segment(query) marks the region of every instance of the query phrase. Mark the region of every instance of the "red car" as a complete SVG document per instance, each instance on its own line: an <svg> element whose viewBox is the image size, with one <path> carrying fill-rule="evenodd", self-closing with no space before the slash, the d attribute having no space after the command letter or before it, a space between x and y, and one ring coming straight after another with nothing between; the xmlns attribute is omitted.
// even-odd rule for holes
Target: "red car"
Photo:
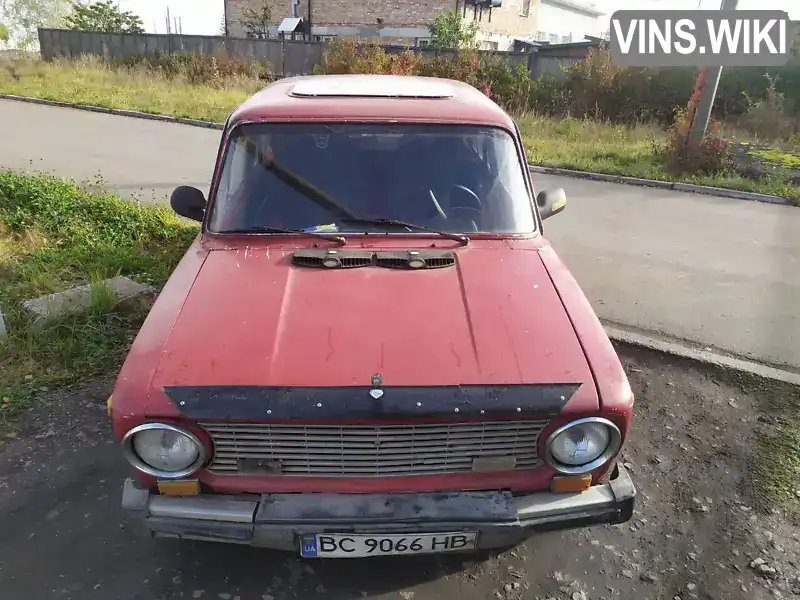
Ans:
<svg viewBox="0 0 800 600"><path fill-rule="evenodd" d="M195 187L176 188L170 203L178 214L202 222L202 229L162 291L128 354L109 402L115 432L137 476L124 481L123 507L141 516L151 535L220 541L291 550L304 557L344 557L458 551L511 546L540 531L628 521L632 514L636 488L617 458L630 426L634 399L619 358L587 300L542 233L542 221L565 207L563 190L534 192L519 131L509 114L468 84L441 79L374 75L290 77L270 85L237 108L225 125L208 201Z"/></svg>

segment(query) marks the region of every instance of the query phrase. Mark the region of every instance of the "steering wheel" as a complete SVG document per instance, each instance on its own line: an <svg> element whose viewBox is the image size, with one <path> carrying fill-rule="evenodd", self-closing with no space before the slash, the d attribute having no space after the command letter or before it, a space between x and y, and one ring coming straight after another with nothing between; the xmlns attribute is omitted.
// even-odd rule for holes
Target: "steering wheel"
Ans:
<svg viewBox="0 0 800 600"><path fill-rule="evenodd" d="M463 192L462 195L470 197L474 201L473 205L476 210L482 210L482 203L480 199L476 193L471 189L463 185L455 184L451 186L449 198L451 207L452 209L452 203L453 191L456 190ZM462 208L461 206L456 208Z"/></svg>
<svg viewBox="0 0 800 600"><path fill-rule="evenodd" d="M431 221L431 225L454 231L459 230L467 232L474 232L479 231L479 224L482 220L482 206L479 198L474 192L465 186L452 185L446 201L440 202L431 188L428 192L434 209L434 215ZM469 198L469 205L462 205L452 206L452 199L455 192Z"/></svg>
<svg viewBox="0 0 800 600"><path fill-rule="evenodd" d="M445 204L445 209L446 219L452 223L462 223L468 226L464 230L478 231L483 218L483 213L481 200L474 191L463 185L455 184L450 187ZM454 204L454 197L459 196L459 201Z"/></svg>

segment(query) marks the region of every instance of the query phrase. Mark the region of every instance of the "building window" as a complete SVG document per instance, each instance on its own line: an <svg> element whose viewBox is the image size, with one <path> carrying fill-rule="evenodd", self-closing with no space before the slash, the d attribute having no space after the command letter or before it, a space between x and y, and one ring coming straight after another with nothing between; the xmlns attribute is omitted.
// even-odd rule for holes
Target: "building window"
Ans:
<svg viewBox="0 0 800 600"><path fill-rule="evenodd" d="M419 38L417 46L422 48L429 47L431 43L431 39L420 39Z"/></svg>
<svg viewBox="0 0 800 600"><path fill-rule="evenodd" d="M485 50L494 51L498 50L499 44L498 42L492 41L483 41L482 44L482 49Z"/></svg>
<svg viewBox="0 0 800 600"><path fill-rule="evenodd" d="M549 37L549 42L552 44L558 44L559 40L559 38L558 34L550 34Z"/></svg>
<svg viewBox="0 0 800 600"><path fill-rule="evenodd" d="M572 41L572 35L571 33L568 35L562 35L561 38L561 43L564 44L571 43Z"/></svg>
<svg viewBox="0 0 800 600"><path fill-rule="evenodd" d="M528 17L529 16L530 8L530 0L523 0L520 15L524 17Z"/></svg>
<svg viewBox="0 0 800 600"><path fill-rule="evenodd" d="M538 31L536 36L536 40L539 41L545 41L548 39L546 33L542 31Z"/></svg>
<svg viewBox="0 0 800 600"><path fill-rule="evenodd" d="M332 41L335 37L336 36L330 35L314 35L312 39L316 42L327 42Z"/></svg>

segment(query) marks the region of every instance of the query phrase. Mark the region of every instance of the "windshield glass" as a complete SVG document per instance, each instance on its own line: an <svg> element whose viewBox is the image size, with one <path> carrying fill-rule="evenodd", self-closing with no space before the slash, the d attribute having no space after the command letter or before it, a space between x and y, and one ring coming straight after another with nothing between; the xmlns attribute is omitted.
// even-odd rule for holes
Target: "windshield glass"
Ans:
<svg viewBox="0 0 800 600"><path fill-rule="evenodd" d="M400 229L362 220L389 219L454 233L530 233L536 228L530 195L525 185L522 162L511 134L493 127L460 125L295 123L291 124L254 124L239 126L233 131L225 155L219 185L211 210L209 230L216 233L275 228L347 232L404 232Z"/></svg>

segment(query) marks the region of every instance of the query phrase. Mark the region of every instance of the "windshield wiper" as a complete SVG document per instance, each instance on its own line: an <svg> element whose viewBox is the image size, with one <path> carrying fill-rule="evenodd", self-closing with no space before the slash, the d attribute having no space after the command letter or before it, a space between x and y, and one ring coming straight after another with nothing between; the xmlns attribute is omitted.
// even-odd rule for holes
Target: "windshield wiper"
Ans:
<svg viewBox="0 0 800 600"><path fill-rule="evenodd" d="M469 242L469 238L465 235L441 230L400 220L388 218L353 218L345 217L340 219L341 222L368 224L381 226L402 227L435 233L447 238L458 241L465 247Z"/></svg>
<svg viewBox="0 0 800 600"><path fill-rule="evenodd" d="M332 241L337 243L342 246L346 244L346 240L344 237L320 232L306 231L299 229L282 228L266 226L254 226L252 227L240 228L231 230L227 230L223 233L229 234L244 233L267 233L290 234L310 236Z"/></svg>
<svg viewBox="0 0 800 600"><path fill-rule="evenodd" d="M341 216L348 217L356 217L356 215L340 202L290 170L278 162L272 154L266 155L259 149L257 144L245 136L248 142L245 146L245 150L254 157L259 165L287 185L293 188L324 209L331 210Z"/></svg>

